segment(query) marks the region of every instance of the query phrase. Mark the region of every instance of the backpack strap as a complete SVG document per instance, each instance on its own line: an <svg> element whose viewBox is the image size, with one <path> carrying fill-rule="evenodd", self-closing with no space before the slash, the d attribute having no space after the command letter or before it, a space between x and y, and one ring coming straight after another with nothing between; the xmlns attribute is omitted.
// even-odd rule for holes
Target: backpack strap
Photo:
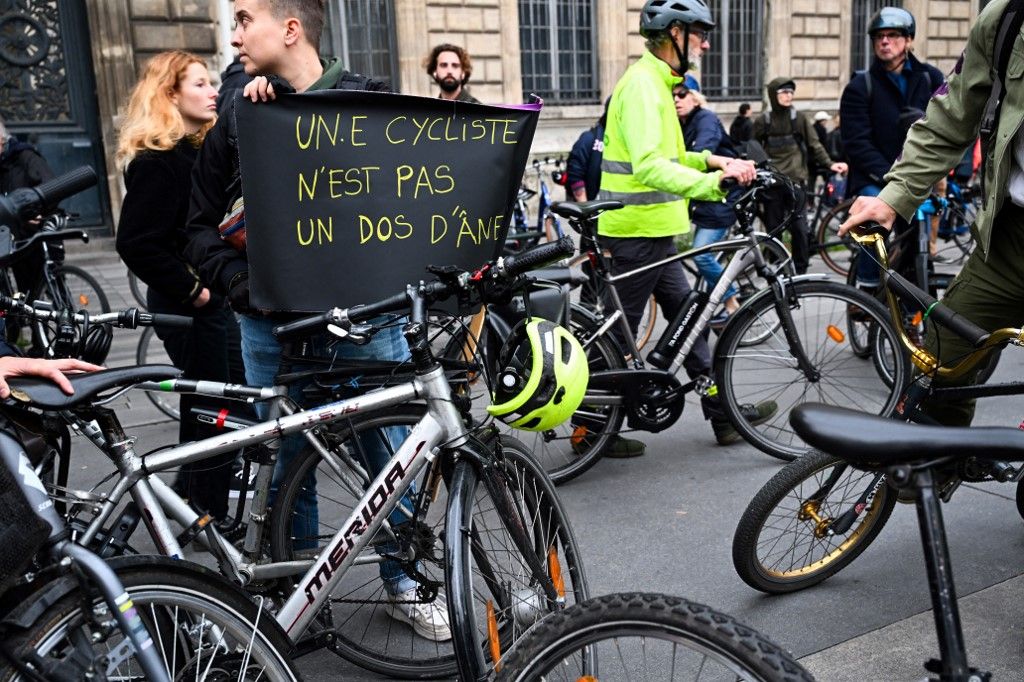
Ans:
<svg viewBox="0 0 1024 682"><path fill-rule="evenodd" d="M863 69L855 71L854 76L863 75L865 79L865 85L867 101L869 108L872 100L873 88L871 75L868 69Z"/></svg>
<svg viewBox="0 0 1024 682"><path fill-rule="evenodd" d="M1000 109L1005 93L1005 77L1014 44L1024 22L1024 0L1010 0L999 22L992 54L994 69L992 87L982 115L980 130L982 150L982 166L979 170L982 186L982 196L984 196L984 167L990 148L991 140L997 128Z"/></svg>

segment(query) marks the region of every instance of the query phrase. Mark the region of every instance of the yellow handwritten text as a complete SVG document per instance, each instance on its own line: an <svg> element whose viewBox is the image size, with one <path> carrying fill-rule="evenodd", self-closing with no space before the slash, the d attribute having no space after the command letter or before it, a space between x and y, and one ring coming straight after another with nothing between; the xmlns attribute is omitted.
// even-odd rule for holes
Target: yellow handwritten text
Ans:
<svg viewBox="0 0 1024 682"><path fill-rule="evenodd" d="M413 232L413 227L402 213L392 218L386 215L375 220L365 215L359 215L360 244L364 244L373 239L383 242L387 242L391 239L401 240L410 237Z"/></svg>
<svg viewBox="0 0 1024 682"><path fill-rule="evenodd" d="M451 193L455 186L454 180L450 174L451 168L446 164L442 164L433 169L432 175L426 166L420 166L417 171L413 166L403 164L396 167L397 191L397 198L403 198L403 186L406 191L406 197L408 197L408 185L415 175L415 181L412 191L412 198L417 199L422 188L431 195Z"/></svg>
<svg viewBox="0 0 1024 682"><path fill-rule="evenodd" d="M313 245L315 241L317 246L321 246L325 243L333 243L333 217L328 217L326 224L323 219L319 218L308 218L305 222L301 219L297 220L296 224L298 243L302 246L308 246ZM304 226L304 222L308 223L308 232Z"/></svg>

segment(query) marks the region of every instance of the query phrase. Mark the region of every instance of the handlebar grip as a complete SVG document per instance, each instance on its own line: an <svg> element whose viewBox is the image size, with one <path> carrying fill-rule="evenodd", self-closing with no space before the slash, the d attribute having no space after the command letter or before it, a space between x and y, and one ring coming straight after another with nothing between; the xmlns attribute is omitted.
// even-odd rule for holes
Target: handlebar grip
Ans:
<svg viewBox="0 0 1024 682"><path fill-rule="evenodd" d="M300 319L280 325L274 327L272 331L275 337L281 340L307 335L314 332L322 330L325 326L332 318L333 311L327 311L316 315Z"/></svg>
<svg viewBox="0 0 1024 682"><path fill-rule="evenodd" d="M920 304L930 311L928 316L937 322L967 341L974 347L981 347L990 334L966 318L939 302L934 298L894 271L889 270L887 284L900 299Z"/></svg>
<svg viewBox="0 0 1024 682"><path fill-rule="evenodd" d="M84 190L96 184L97 178L95 171L89 166L81 166L69 172L42 183L34 188L39 197L40 205L55 205L66 198Z"/></svg>
<svg viewBox="0 0 1024 682"><path fill-rule="evenodd" d="M185 328L190 328L193 324L193 318L186 316L168 314L150 313L140 313L140 323L147 326L155 326Z"/></svg>
<svg viewBox="0 0 1024 682"><path fill-rule="evenodd" d="M547 264L564 257L570 256L575 253L575 246L570 236L563 236L558 241L542 244L517 254L504 258L502 268L505 275L511 278L527 271Z"/></svg>

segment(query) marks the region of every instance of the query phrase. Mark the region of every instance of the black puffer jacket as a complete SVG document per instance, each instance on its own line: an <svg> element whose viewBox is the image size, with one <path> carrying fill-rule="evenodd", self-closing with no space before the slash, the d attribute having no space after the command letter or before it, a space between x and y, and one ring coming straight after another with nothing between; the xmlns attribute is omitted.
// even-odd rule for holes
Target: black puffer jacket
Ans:
<svg viewBox="0 0 1024 682"><path fill-rule="evenodd" d="M197 270L201 279L219 293L227 294L233 277L248 270L247 257L220 238L218 227L231 205L241 194L241 182L238 163L237 134L234 109L240 100L236 97L208 133L200 150L192 172L192 192L187 225L185 255ZM332 85L316 89L391 91L388 83L345 71L335 59L325 65L324 75L318 83L329 81ZM279 94L295 91L284 79L272 77L273 89Z"/></svg>
<svg viewBox="0 0 1024 682"><path fill-rule="evenodd" d="M39 153L33 145L10 137L5 143L3 151L0 155L0 192L5 194L16 189L27 187L34 187L54 177L54 174L43 157Z"/></svg>

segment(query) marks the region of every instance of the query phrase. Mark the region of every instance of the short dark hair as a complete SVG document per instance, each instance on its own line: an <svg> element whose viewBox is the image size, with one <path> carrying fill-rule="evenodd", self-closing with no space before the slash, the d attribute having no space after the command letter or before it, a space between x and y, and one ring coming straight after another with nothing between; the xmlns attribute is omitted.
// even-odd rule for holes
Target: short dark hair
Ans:
<svg viewBox="0 0 1024 682"><path fill-rule="evenodd" d="M433 48L423 63L427 74L432 77L437 68L437 62L440 54L447 51L455 53L459 58L464 75L462 83L464 84L468 82L472 73L472 65L470 57L467 51L460 46L448 43L442 43Z"/></svg>
<svg viewBox="0 0 1024 682"><path fill-rule="evenodd" d="M748 103L742 103L739 107L739 114L744 117L751 109L751 105Z"/></svg>
<svg viewBox="0 0 1024 682"><path fill-rule="evenodd" d="M320 40L325 21L325 0L264 0L268 3L271 13L278 18L283 18L293 16L299 20L303 27L307 39L318 52L320 48Z"/></svg>

